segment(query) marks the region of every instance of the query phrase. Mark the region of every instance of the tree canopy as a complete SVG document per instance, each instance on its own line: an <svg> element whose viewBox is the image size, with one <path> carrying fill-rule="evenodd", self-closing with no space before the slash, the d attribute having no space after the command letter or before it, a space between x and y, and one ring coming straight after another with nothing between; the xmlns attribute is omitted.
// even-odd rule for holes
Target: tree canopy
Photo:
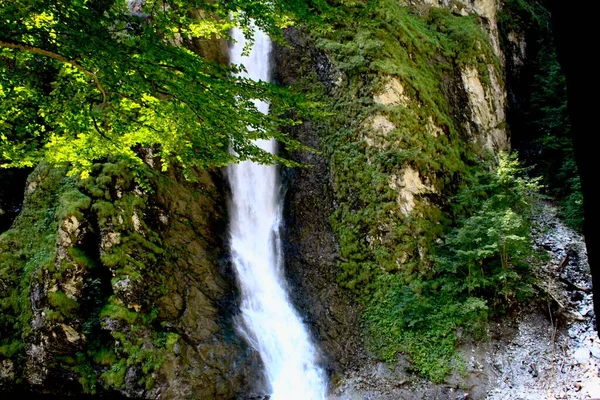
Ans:
<svg viewBox="0 0 600 400"><path fill-rule="evenodd" d="M186 168L225 165L233 161L251 159L262 162L280 161L252 144L252 139L275 137L293 148L300 145L279 132L282 125L294 124L284 111L298 106L297 98L282 89L264 82L255 82L235 75L241 66L228 66L205 58L193 50L194 44L203 41L228 38L228 30L237 25L250 37L253 23L274 37L280 36L282 28L308 5L292 0L277 1L233 0L223 2L203 0L0 0L0 167L32 166L43 158L55 163L73 165L73 172L85 174L94 161L109 157L125 158L135 163L142 162L135 150L141 147L152 148L164 167L176 163ZM271 115L262 115L253 104L254 98L271 102Z"/></svg>

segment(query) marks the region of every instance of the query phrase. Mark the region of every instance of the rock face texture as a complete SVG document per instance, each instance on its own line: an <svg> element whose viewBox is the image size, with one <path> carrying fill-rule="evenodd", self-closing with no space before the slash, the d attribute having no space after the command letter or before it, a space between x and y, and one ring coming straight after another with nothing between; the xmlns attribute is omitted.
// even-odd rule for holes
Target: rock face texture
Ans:
<svg viewBox="0 0 600 400"><path fill-rule="evenodd" d="M405 1L416 14L401 14L407 23L433 30L427 39L411 41L410 28L396 26L397 20L381 16L385 30L318 40L295 28L285 31L289 47L277 46L273 54L276 82L311 86L333 115L297 126L289 134L319 151L285 154L308 168L283 169L285 188L285 245L286 273L293 301L315 338L334 393L346 398L418 396L456 399L466 391L424 384L418 391L402 387L409 379L406 360L399 359L396 371L376 360L365 340L361 290L373 290L384 274L412 275L440 233L441 217L469 158L509 148L505 122L506 92L504 87L503 56L499 44L495 0L457 1ZM197 171L194 182L184 180L178 170L159 175L150 151L140 155L149 167L135 178L125 166L108 162L96 165L91 176L83 181L66 176L66 171L40 165L28 179L22 211L0 241L0 391L103 395L135 398L212 399L258 398L263 379L259 357L237 335L234 321L238 302L234 275L227 261L225 201L227 196L226 183L218 172ZM223 52L196 42L197 50L213 58L220 58ZM463 59L462 47L445 53L441 46L461 42L471 52ZM453 36L465 23L469 34ZM388 43L384 40L391 31L399 34ZM475 19L462 20L459 16L475 15Z"/></svg>
<svg viewBox="0 0 600 400"><path fill-rule="evenodd" d="M332 386L341 397L408 398L412 396L439 396L452 399L461 392L437 386L424 386L417 391L394 388L416 378L403 372L390 372L390 365L375 362L365 342L362 308L364 304L356 293L378 274L372 270L400 271L409 270L423 257L427 244L422 228L410 224L417 223L431 224L429 232L436 231L435 210L451 193L451 186L442 182L447 166L427 166L413 160L422 158L433 159L453 146L472 147L474 152L495 152L509 148L505 119L506 96L503 73L499 66L504 64L498 44L496 20L496 3L492 1L460 6L460 10L453 9L461 2L452 2L452 10L461 15L473 13L480 16L493 56L469 64L455 63L440 57L436 61L445 64L438 76L442 87L440 111L448 116L441 119L435 110L424 107L423 89L401 74L377 71L376 62L354 48L355 43L364 39L360 34L347 42L310 39L311 35L296 29L286 31L286 40L291 47L277 46L274 52L274 76L277 83L302 86L318 85L323 91L319 101L328 102L327 110L333 110L335 122L317 121L306 123L290 132L300 141L316 149L321 153L294 153L285 155L310 167L284 171L286 186L286 267L294 302L303 313L323 353L324 361L330 373ZM372 63L354 70L345 64L354 51ZM430 6L451 6L434 2L411 2L413 6L428 10ZM411 232L399 240L397 232L403 228ZM378 216L369 219L370 212ZM449 162L450 156L439 163Z"/></svg>
<svg viewBox="0 0 600 400"><path fill-rule="evenodd" d="M0 390L74 394L84 391L101 394L113 393L131 397L156 398L233 398L250 393L260 377L259 360L235 335L232 318L236 309L236 289L224 255L223 231L225 222L223 184L217 173L199 172L194 183L184 180L174 171L165 176L149 174L146 178L147 188L143 189L118 164L97 164L91 177L81 181L66 177L63 171L40 165L28 179L23 210L11 228L0 238L2 282L2 332Z"/></svg>

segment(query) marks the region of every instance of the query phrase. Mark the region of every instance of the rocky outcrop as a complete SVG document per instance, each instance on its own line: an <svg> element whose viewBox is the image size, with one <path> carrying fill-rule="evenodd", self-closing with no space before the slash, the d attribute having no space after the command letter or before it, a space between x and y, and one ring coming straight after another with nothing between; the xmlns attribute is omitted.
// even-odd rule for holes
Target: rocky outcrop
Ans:
<svg viewBox="0 0 600 400"><path fill-rule="evenodd" d="M476 141L486 149L492 151L496 151L510 148L506 128L507 91L502 82L504 78L504 71L497 70L489 59L484 78L474 65L461 69L460 74L467 101L464 105L468 107L470 115L466 115L465 127L471 135L472 140ZM409 0L404 3L417 7L442 7L448 9L453 13L464 16L475 15L480 18L481 24L489 39L493 52L501 66L506 64L499 27L499 14L502 4L496 0L455 1L451 0ZM510 51L508 70L513 64L513 58L519 58L518 52ZM520 40L516 45L524 52L524 43ZM515 40L519 39L514 35Z"/></svg>
<svg viewBox="0 0 600 400"><path fill-rule="evenodd" d="M466 127L471 137L485 149L494 152L501 150L507 150L509 147L509 142L506 130L506 93L504 88L500 84L492 65L488 65L487 77L489 81L488 85L483 85L478 70L474 68L466 68L461 71L461 78L468 100L470 112L469 122Z"/></svg>
<svg viewBox="0 0 600 400"><path fill-rule="evenodd" d="M233 323L233 317L237 312L237 291L234 274L227 262L224 240L225 228L225 192L221 189L225 186L221 176L205 172L197 175L197 181L193 183L171 172L164 188L157 196L158 219L165 225L162 246L170 252L170 263L165 272L168 277L163 295L159 300L159 318L165 321L182 338L174 346L160 370L161 383L155 394L161 398L231 398L249 395L260 386L262 375L258 355L246 347L237 335Z"/></svg>
<svg viewBox="0 0 600 400"><path fill-rule="evenodd" d="M23 210L9 231L0 238L2 282L2 327L10 327L0 338L0 390L25 390L44 393L76 394L81 393L114 393L137 398L234 398L250 393L261 378L258 358L236 336L232 320L236 310L236 288L225 257L223 239L225 211L221 179L217 173L199 172L191 183L174 171L160 177L149 170L143 180L135 180L123 164L96 164L90 177L83 180L66 177L63 172L41 164L29 178Z"/></svg>

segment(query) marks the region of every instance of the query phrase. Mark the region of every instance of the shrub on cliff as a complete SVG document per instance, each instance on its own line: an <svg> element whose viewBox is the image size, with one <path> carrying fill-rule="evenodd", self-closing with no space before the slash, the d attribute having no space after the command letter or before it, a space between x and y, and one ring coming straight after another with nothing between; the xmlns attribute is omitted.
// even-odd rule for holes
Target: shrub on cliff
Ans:
<svg viewBox="0 0 600 400"><path fill-rule="evenodd" d="M382 358L392 361L398 351L406 353L417 372L435 381L441 381L453 367L461 363L454 351L462 337L483 335L488 316L503 312L531 295L529 271L534 254L530 229L532 211L540 188L539 179L528 177L515 156L501 153L496 167L491 169L483 168L471 178L455 198L454 207L458 216L456 226L440 240L431 270L405 283L392 274L379 279L380 286L367 309L367 318L373 346Z"/></svg>

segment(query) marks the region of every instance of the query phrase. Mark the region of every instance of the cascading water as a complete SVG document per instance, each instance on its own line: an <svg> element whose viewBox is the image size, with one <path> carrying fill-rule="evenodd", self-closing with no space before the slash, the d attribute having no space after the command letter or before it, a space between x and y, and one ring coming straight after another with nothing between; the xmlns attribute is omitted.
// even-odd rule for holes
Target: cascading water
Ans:
<svg viewBox="0 0 600 400"><path fill-rule="evenodd" d="M231 222L230 227L232 259L236 270L242 294L240 330L249 342L259 353L263 361L273 400L323 400L327 394L323 370L316 365L316 350L298 314L289 301L282 274L283 260L279 233L282 209L277 168L246 161L229 167L228 172L232 193L230 206ZM264 32L255 29L255 42L249 57L241 55L245 43L243 35L238 29L231 34L236 41L230 52L231 63L244 65L247 71L245 75L253 80L269 81L269 58L272 42ZM273 153L277 150L275 140L261 140L256 143L263 149ZM257 101L257 106L262 113L268 113L268 104Z"/></svg>

